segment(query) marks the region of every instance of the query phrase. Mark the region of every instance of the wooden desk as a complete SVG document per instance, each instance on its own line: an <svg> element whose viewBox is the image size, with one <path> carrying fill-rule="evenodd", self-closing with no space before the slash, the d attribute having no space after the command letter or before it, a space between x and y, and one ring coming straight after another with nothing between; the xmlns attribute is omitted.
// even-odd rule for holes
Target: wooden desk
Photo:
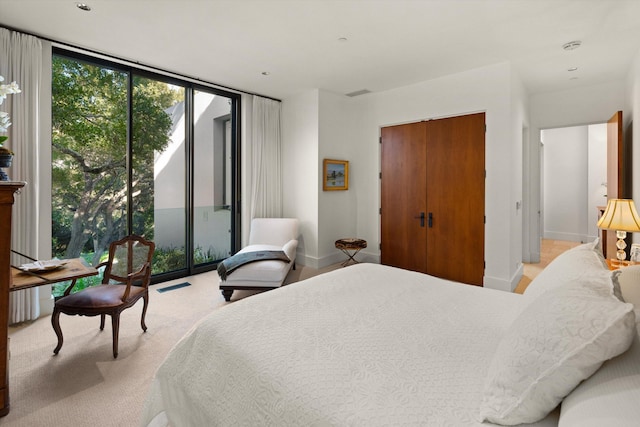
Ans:
<svg viewBox="0 0 640 427"><path fill-rule="evenodd" d="M44 272L28 273L12 266L8 291L13 291L67 281L72 281L71 285L67 288L67 293L75 284L77 279L90 276L97 275L98 271L94 268L87 265L82 259L78 258L69 260L65 265L55 270ZM4 374L4 387L1 394L3 398L4 405L0 410L0 417L7 415L9 412L9 385L8 380L9 374L8 363L6 354L0 354L0 360L6 360L4 370L0 374ZM8 309L7 313L3 313L3 319L5 323L0 331L0 335L8 336ZM4 351L7 352L8 342L7 338L3 338L4 347ZM6 294L6 307L8 307L8 297L9 293L3 290Z"/></svg>
<svg viewBox="0 0 640 427"><path fill-rule="evenodd" d="M64 266L54 270L43 272L25 272L12 266L11 270L12 278L9 291L14 291L39 286L68 281L72 281L72 285L75 285L76 279L97 275L98 271L94 268L88 265L80 258L68 260Z"/></svg>
<svg viewBox="0 0 640 427"><path fill-rule="evenodd" d="M8 358L8 350L9 288L11 280L10 263L11 231L12 208L14 201L14 194L20 191L27 183L21 182L0 181L0 416L6 415L9 411Z"/></svg>

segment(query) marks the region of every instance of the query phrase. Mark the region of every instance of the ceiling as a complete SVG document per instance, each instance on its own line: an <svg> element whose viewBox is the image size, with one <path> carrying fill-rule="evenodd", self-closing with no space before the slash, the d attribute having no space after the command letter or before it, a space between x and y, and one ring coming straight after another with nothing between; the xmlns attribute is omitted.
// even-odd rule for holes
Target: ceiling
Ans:
<svg viewBox="0 0 640 427"><path fill-rule="evenodd" d="M510 61L530 93L554 91L626 78L633 59L640 50L640 0L226 0L84 0L92 9L88 12L80 10L74 0L0 0L0 25L102 53L236 89L281 99L315 88L346 94L364 90L378 92L500 62ZM577 50L565 51L562 44L576 40L583 42Z"/></svg>

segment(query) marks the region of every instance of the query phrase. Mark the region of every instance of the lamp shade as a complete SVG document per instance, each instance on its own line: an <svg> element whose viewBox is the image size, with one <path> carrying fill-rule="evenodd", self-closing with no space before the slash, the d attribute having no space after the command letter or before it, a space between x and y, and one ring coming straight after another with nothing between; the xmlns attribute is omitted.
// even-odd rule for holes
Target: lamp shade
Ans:
<svg viewBox="0 0 640 427"><path fill-rule="evenodd" d="M637 211L633 200L629 199L610 199L604 212L597 224L598 228L610 230L633 232L637 232L640 231L640 216Z"/></svg>

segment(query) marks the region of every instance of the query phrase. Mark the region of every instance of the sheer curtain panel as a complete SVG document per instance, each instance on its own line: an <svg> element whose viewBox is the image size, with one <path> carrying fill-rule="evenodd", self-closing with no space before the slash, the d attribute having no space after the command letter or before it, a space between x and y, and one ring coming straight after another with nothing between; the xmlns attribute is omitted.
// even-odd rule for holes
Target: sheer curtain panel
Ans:
<svg viewBox="0 0 640 427"><path fill-rule="evenodd" d="M250 147L252 171L251 202L251 218L262 217L282 217L282 212L281 131L280 119L281 115L281 102L257 96L253 96L252 115L251 143Z"/></svg>
<svg viewBox="0 0 640 427"><path fill-rule="evenodd" d="M40 194L41 189L39 183L41 170L50 170L50 164L40 164L41 127L43 120L39 112L40 102L51 102L42 98L43 70L43 49L41 41L35 37L0 28L0 73L5 79L5 84L16 80L22 92L8 97L0 108L9 113L12 124L7 133L8 139L5 145L15 153L12 166L7 171L11 181L26 181L27 184L16 198L13 215L12 242L12 249L35 258L40 258L38 251L39 234ZM10 296L9 323L15 323L35 319L40 315L39 288L34 288L17 292L12 292ZM26 259L16 256L10 261L14 265L30 262Z"/></svg>

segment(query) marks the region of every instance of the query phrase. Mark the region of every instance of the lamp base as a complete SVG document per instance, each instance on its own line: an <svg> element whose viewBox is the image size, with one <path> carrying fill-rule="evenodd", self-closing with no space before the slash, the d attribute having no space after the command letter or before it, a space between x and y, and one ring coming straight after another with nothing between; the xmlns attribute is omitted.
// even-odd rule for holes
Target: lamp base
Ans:
<svg viewBox="0 0 640 427"><path fill-rule="evenodd" d="M616 236L618 239L616 245L617 248L616 257L619 261L624 261L626 258L626 254L625 250L627 246L626 242L625 241L627 233L626 231L616 231Z"/></svg>

